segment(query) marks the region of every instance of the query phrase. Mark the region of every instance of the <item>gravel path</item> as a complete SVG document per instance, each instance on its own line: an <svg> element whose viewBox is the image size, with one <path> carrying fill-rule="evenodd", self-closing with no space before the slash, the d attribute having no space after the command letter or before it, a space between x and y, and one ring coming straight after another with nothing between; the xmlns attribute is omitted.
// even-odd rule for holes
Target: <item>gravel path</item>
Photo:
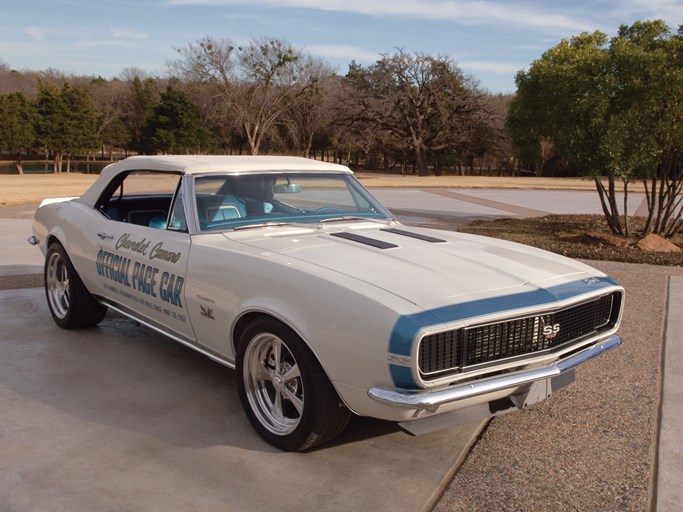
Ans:
<svg viewBox="0 0 683 512"><path fill-rule="evenodd" d="M625 342L621 347L579 368L576 382L550 399L530 409L492 419L435 508L435 512L479 511L649 511L657 442L661 371L661 354L669 275L683 275L683 269L609 262L589 263L616 278L626 288L626 307L620 335Z"/></svg>

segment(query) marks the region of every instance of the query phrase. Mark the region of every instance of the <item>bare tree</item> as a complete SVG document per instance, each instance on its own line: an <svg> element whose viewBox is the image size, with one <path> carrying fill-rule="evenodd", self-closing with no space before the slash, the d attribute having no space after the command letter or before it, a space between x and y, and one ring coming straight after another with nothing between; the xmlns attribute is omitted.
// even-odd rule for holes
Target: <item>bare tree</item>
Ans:
<svg viewBox="0 0 683 512"><path fill-rule="evenodd" d="M312 78L308 79L312 84L282 117L282 122L293 144L306 158L310 157L315 137L328 129L334 120L331 113L333 104L340 88L339 78L335 76L327 63L323 60L305 56L302 68Z"/></svg>
<svg viewBox="0 0 683 512"><path fill-rule="evenodd" d="M136 77L140 80L144 80L152 77L148 72L140 68L136 67L126 67L118 75L120 80L124 82L132 82Z"/></svg>
<svg viewBox="0 0 683 512"><path fill-rule="evenodd" d="M28 98L35 98L37 90L36 85L38 75L32 71L20 72L10 68L8 65L0 61L0 94L8 94L18 92L25 94Z"/></svg>
<svg viewBox="0 0 683 512"><path fill-rule="evenodd" d="M186 80L211 84L214 89L213 100L223 102L225 108L240 124L249 144L252 154L258 154L265 139L279 120L301 101L305 94L319 82L319 76L311 72L310 60L288 43L280 39L254 38L247 47L237 47L228 39L215 39L207 37L178 50L182 58L169 64L171 69Z"/></svg>
<svg viewBox="0 0 683 512"><path fill-rule="evenodd" d="M100 78L90 81L87 87L92 97L94 105L99 115L97 129L97 136L102 140L103 144L108 142L102 137L116 124L121 123L124 112L125 99L129 92L129 87L127 83L119 80L108 81Z"/></svg>
<svg viewBox="0 0 683 512"><path fill-rule="evenodd" d="M452 60L446 57L434 57L418 53L411 55L399 49L395 55L384 55L376 64L366 69L352 63L345 80L349 89L349 100L356 103L355 122L361 124L370 123L380 130L391 134L399 147L408 144L414 153L417 168L420 175L428 174L427 155L455 146L461 139L468 119L481 108L478 102L479 94L469 84L462 72Z"/></svg>

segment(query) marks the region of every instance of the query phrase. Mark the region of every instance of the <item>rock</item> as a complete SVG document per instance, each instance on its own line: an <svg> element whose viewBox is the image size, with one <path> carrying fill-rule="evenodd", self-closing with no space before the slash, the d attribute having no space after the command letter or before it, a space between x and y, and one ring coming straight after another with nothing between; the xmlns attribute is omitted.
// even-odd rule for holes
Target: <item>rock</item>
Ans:
<svg viewBox="0 0 683 512"><path fill-rule="evenodd" d="M675 253L681 253L681 248L662 237L651 233L646 236L637 242L635 246L643 251L650 252Z"/></svg>

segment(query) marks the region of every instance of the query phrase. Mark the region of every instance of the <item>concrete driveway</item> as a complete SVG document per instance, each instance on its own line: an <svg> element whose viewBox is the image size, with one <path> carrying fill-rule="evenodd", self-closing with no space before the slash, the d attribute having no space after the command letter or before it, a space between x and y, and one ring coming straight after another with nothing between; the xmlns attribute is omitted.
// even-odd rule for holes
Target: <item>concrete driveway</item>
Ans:
<svg viewBox="0 0 683 512"><path fill-rule="evenodd" d="M437 498L484 423L476 423L414 438L390 423L355 417L346 432L331 445L307 454L281 453L262 441L249 425L237 397L234 372L112 312L97 328L74 331L61 330L51 320L42 288L0 290L0 512L53 511L246 511L420 510ZM42 254L25 242L31 231L30 208L13 208L13 217L0 221L0 279L26 277L42 271Z"/></svg>
<svg viewBox="0 0 683 512"><path fill-rule="evenodd" d="M111 313L97 328L74 331L61 330L52 323L41 288L0 292L0 462L0 511L186 511L419 510L435 496L480 428L475 424L417 437L408 436L391 424L356 417L347 432L332 445L307 454L282 453L261 440L248 423L237 396L234 372L125 318Z"/></svg>

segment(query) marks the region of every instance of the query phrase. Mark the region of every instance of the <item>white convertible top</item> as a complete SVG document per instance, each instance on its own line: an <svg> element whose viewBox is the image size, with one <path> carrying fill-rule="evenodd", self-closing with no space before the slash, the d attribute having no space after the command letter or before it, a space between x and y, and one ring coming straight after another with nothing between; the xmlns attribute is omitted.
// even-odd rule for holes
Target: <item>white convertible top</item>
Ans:
<svg viewBox="0 0 683 512"><path fill-rule="evenodd" d="M343 173L352 174L351 170L346 166L298 157L280 156L262 156L240 155L231 156L209 155L165 155L161 156L132 156L105 167L98 178L86 192L80 197L80 201L93 206L107 185L120 173L137 170L181 173L185 174L232 173L288 172Z"/></svg>

